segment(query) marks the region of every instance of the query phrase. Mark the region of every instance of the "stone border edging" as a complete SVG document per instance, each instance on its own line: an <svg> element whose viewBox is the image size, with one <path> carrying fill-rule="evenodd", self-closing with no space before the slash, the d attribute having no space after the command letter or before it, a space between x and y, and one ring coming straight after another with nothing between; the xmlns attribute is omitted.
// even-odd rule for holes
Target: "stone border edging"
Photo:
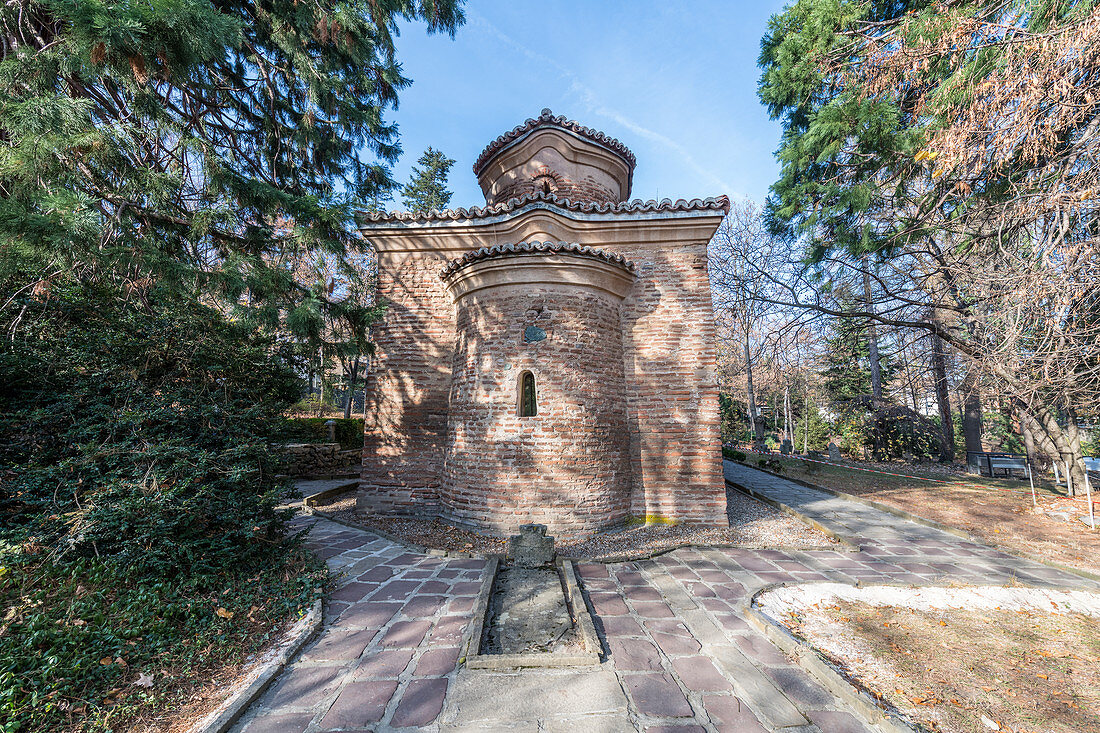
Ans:
<svg viewBox="0 0 1100 733"><path fill-rule="evenodd" d="M358 485L358 480L348 479L344 484L317 492L308 496L303 497L301 503L302 507L308 510L313 507L319 502L346 492L351 488ZM332 480L341 480L339 479L329 479Z"/></svg>
<svg viewBox="0 0 1100 733"><path fill-rule="evenodd" d="M752 469L792 482L811 489L822 491L835 497L855 502L883 511L899 518L906 519L922 525L943 531L973 543L985 546L1018 558L1034 562L1096 582L1100 582L1100 575L1068 566L1058 562L1030 556L1010 548L992 544L963 530L943 524L879 502L814 484L743 463L731 461ZM738 484L731 482L735 486L742 488Z"/></svg>
<svg viewBox="0 0 1100 733"><path fill-rule="evenodd" d="M845 703L868 723L884 729L889 733L916 733L918 729L903 721L898 713L887 710L877 704L869 694L846 679L813 647L752 606L760 594L778 588L803 583L777 583L768 585L755 592L743 608L745 619L788 656L794 659L802 669L812 676L832 694Z"/></svg>
<svg viewBox="0 0 1100 733"><path fill-rule="evenodd" d="M616 555L602 558L580 557L559 555L564 559L576 562L603 564L612 564L648 560L681 549L689 548L702 549L734 549L796 551L819 551L837 550L833 545L811 545L803 546L756 544L703 544L689 542L668 547L660 548L640 554ZM318 516L343 526L375 534L409 550L434 557L442 557L460 559L493 559L502 557L501 553L479 553L444 550L416 544L382 530L369 526L343 520L313 506L299 505L306 514ZM834 538L845 548L850 547L851 543L827 528L821 528L822 533ZM808 524L814 520L804 519Z"/></svg>
<svg viewBox="0 0 1100 733"><path fill-rule="evenodd" d="M305 616L297 622L288 633L290 639L282 643L275 657L258 665L257 669L249 673L252 680L220 704L216 710L210 713L192 727L189 733L226 733L251 704L257 700L274 678L281 672L288 662L313 636L322 627L323 607L322 599L317 598Z"/></svg>
<svg viewBox="0 0 1100 733"><path fill-rule="evenodd" d="M816 530L840 543L846 552L861 552L860 546L849 539L818 521L779 501L756 490L726 479L726 483L738 490L762 502L794 517ZM836 550L832 546L822 548L807 548L810 549L819 549ZM794 548L803 552L803 548Z"/></svg>

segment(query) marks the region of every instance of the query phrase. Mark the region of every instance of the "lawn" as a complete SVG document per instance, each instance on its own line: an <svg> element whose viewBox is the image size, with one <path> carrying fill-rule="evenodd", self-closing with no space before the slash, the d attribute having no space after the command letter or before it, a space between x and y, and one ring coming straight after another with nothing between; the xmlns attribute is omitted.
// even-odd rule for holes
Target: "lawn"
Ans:
<svg viewBox="0 0 1100 733"><path fill-rule="evenodd" d="M799 480L876 501L967 532L987 543L1012 552L1100 574L1100 534L1079 521L1062 521L1049 514L1072 506L1079 515L1088 511L1084 497L1071 500L1051 479L1036 477L1035 488L1040 511L1033 511L1029 482L973 476L939 465L918 466L896 463L863 463L856 466L813 464L798 459L771 455L784 466L783 474ZM746 463L755 466L759 456L750 455ZM863 471L858 468L905 475L901 476Z"/></svg>
<svg viewBox="0 0 1100 733"><path fill-rule="evenodd" d="M919 610L846 601L811 606L788 623L812 645L827 648L825 652L850 679L927 730L960 733L1011 731L1018 733L1069 733L1100 729L1100 641L1095 618L1075 613L1060 614L1029 610L983 609Z"/></svg>

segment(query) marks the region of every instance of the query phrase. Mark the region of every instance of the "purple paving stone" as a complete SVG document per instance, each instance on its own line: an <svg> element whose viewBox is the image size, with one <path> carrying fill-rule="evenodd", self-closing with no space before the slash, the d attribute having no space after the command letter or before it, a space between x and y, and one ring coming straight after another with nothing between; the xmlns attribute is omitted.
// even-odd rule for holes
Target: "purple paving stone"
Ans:
<svg viewBox="0 0 1100 733"><path fill-rule="evenodd" d="M358 582L350 582L333 592L331 598L338 601L357 602L378 588L378 583Z"/></svg>
<svg viewBox="0 0 1100 733"><path fill-rule="evenodd" d="M733 610L729 603L719 598L703 598L699 600L699 604L704 608L712 612L719 613L728 613Z"/></svg>
<svg viewBox="0 0 1100 733"><path fill-rule="evenodd" d="M807 710L805 715L823 731L829 731L829 733L871 733L870 729L849 713L823 710Z"/></svg>
<svg viewBox="0 0 1100 733"><path fill-rule="evenodd" d="M375 593L372 600L404 600L416 590L420 584L418 581L394 580L382 586L380 590Z"/></svg>
<svg viewBox="0 0 1100 733"><path fill-rule="evenodd" d="M672 660L673 668L684 684L693 691L724 691L731 690L732 686L707 657L700 656L683 657Z"/></svg>
<svg viewBox="0 0 1100 733"><path fill-rule="evenodd" d="M453 614L456 613L468 613L472 611L476 602L476 598L472 597L460 597L452 600L448 607L448 612Z"/></svg>
<svg viewBox="0 0 1100 733"><path fill-rule="evenodd" d="M658 725L645 728L645 733L705 733L706 729L702 726L696 725Z"/></svg>
<svg viewBox="0 0 1100 733"><path fill-rule="evenodd" d="M688 638L692 638L692 634L682 622L678 620L654 619L645 621L645 625L650 631L665 634L677 635Z"/></svg>
<svg viewBox="0 0 1100 733"><path fill-rule="evenodd" d="M357 580L364 582L375 582L379 583L388 580L393 574L392 569L386 566L377 566L358 576Z"/></svg>
<svg viewBox="0 0 1100 733"><path fill-rule="evenodd" d="M697 598L712 598L716 597L715 591L709 586L703 583L694 583L690 585L691 594Z"/></svg>
<svg viewBox="0 0 1100 733"><path fill-rule="evenodd" d="M607 636L611 637L616 636L642 636L643 632L641 626L632 618L628 616L612 616L600 618Z"/></svg>
<svg viewBox="0 0 1100 733"><path fill-rule="evenodd" d="M357 659L376 634L377 630L369 629L357 630L335 629L330 628L324 632L319 639L303 656L303 660L310 661L328 661Z"/></svg>
<svg viewBox="0 0 1100 733"><path fill-rule="evenodd" d="M618 594L596 593L591 593L589 596L596 614L600 616L618 616L627 615L629 611L623 599Z"/></svg>
<svg viewBox="0 0 1100 733"><path fill-rule="evenodd" d="M270 708L308 708L318 703L335 689L338 677L342 671L342 667L336 666L305 667L295 664L282 674L279 682L266 706Z"/></svg>
<svg viewBox="0 0 1100 733"><path fill-rule="evenodd" d="M607 566L602 564L586 564L577 565L578 572L582 578L586 579L599 578L605 578L609 577Z"/></svg>
<svg viewBox="0 0 1100 733"><path fill-rule="evenodd" d="M781 667L777 668L765 668L765 673L774 680L779 688L790 698L801 707L826 707L834 702L833 696L815 682L805 673L798 669L791 667Z"/></svg>
<svg viewBox="0 0 1100 733"><path fill-rule="evenodd" d="M462 575L463 571L453 568L446 568L439 571L436 575L437 578L444 579L453 579Z"/></svg>
<svg viewBox="0 0 1100 733"><path fill-rule="evenodd" d="M618 638L612 638L607 641L616 670L653 671L661 671L660 657L659 653L652 643L644 639Z"/></svg>
<svg viewBox="0 0 1100 733"><path fill-rule="evenodd" d="M738 601L744 598L746 594L744 586L738 583L723 583L725 584L715 585L714 589L717 596L726 600L734 601Z"/></svg>
<svg viewBox="0 0 1100 733"><path fill-rule="evenodd" d="M414 621L398 621L393 623L385 633L380 642L381 646L406 648L418 646L431 627L431 622L426 620L416 620Z"/></svg>
<svg viewBox="0 0 1100 733"><path fill-rule="evenodd" d="M667 604L662 602L637 602L633 604L636 612L641 616L645 618L674 618L675 615Z"/></svg>
<svg viewBox="0 0 1100 733"><path fill-rule="evenodd" d="M776 666L789 665L789 661L781 652L764 637L756 634L739 636L736 639L736 643L746 655L766 665Z"/></svg>
<svg viewBox="0 0 1100 733"><path fill-rule="evenodd" d="M653 633L653 637L662 651L667 655L672 656L698 654L701 648L700 643L693 638L667 634L657 633Z"/></svg>
<svg viewBox="0 0 1100 733"><path fill-rule="evenodd" d="M468 618L464 616L457 616L449 615L441 618L437 621L432 631L430 638L432 645L450 646L458 644L461 640L463 632L468 622Z"/></svg>
<svg viewBox="0 0 1100 733"><path fill-rule="evenodd" d="M382 603L371 601L362 601L352 605L337 618L336 626L343 627L380 628L386 624L397 612L401 608L401 604L393 603Z"/></svg>
<svg viewBox="0 0 1100 733"><path fill-rule="evenodd" d="M616 577L621 584L625 586L641 586L645 587L649 585L645 578L641 573L634 571L625 571L625 570L618 573Z"/></svg>
<svg viewBox="0 0 1100 733"><path fill-rule="evenodd" d="M446 600L444 596L424 595L417 595L403 606L402 613L407 616L413 618L421 618L433 616L438 612Z"/></svg>
<svg viewBox="0 0 1100 733"><path fill-rule="evenodd" d="M661 593L657 590L651 587L631 586L626 586L624 589L624 596L631 601L659 601L663 600Z"/></svg>
<svg viewBox="0 0 1100 733"><path fill-rule="evenodd" d="M410 682L402 695L390 724L394 727L421 727L432 723L438 716L441 711L448 684L445 678L415 679Z"/></svg>
<svg viewBox="0 0 1100 733"><path fill-rule="evenodd" d="M337 728L356 728L379 722L382 718L389 702L397 688L398 682L394 679L350 682L343 690L335 702L328 710L321 722L322 727Z"/></svg>
<svg viewBox="0 0 1100 733"><path fill-rule="evenodd" d="M449 583L446 583L439 580L431 580L426 582L420 587L419 592L426 594L441 594L448 593L451 587Z"/></svg>
<svg viewBox="0 0 1100 733"><path fill-rule="evenodd" d="M657 717L689 717L693 715L690 704L673 678L666 674L628 674L623 676L626 689L640 712L645 715Z"/></svg>
<svg viewBox="0 0 1100 733"><path fill-rule="evenodd" d="M312 720L314 713L297 713L295 714L283 714L265 715L257 717L250 722L245 729L245 733L300 733L305 730Z"/></svg>
<svg viewBox="0 0 1100 733"><path fill-rule="evenodd" d="M402 569L408 566L412 566L418 564L421 560L425 559L425 556L411 553L404 553L389 561L389 564Z"/></svg>
<svg viewBox="0 0 1100 733"><path fill-rule="evenodd" d="M467 582L458 582L453 585L451 589L451 593L456 596L469 595L476 595L479 591L482 583L478 582L465 581Z"/></svg>
<svg viewBox="0 0 1100 733"><path fill-rule="evenodd" d="M723 733L766 733L765 729L748 707L737 698L730 695L704 695L703 700L703 705L712 720L717 723L717 729Z"/></svg>
<svg viewBox="0 0 1100 733"><path fill-rule="evenodd" d="M486 560L476 559L463 559L465 560L448 561L448 568L462 569L477 570L482 568L486 565Z"/></svg>
<svg viewBox="0 0 1100 733"><path fill-rule="evenodd" d="M736 632L749 630L750 628L746 621L738 615L732 614L723 614L716 617L723 630Z"/></svg>
<svg viewBox="0 0 1100 733"><path fill-rule="evenodd" d="M357 680L379 678L387 678L396 677L405 670L411 660L414 653L413 649L384 649L371 653L361 661L352 678Z"/></svg>
<svg viewBox="0 0 1100 733"><path fill-rule="evenodd" d="M415 579L424 580L434 575L434 570L411 570L405 572L403 577L406 579Z"/></svg>
<svg viewBox="0 0 1100 733"><path fill-rule="evenodd" d="M701 570L698 574L701 579L706 582L719 584L729 582L730 579L728 574L720 570Z"/></svg>
<svg viewBox="0 0 1100 733"><path fill-rule="evenodd" d="M667 572L673 577L679 580L685 580L692 581L698 579L699 576L690 568L685 566L680 565L678 566L670 567Z"/></svg>
<svg viewBox="0 0 1100 733"><path fill-rule="evenodd" d="M425 652L420 658L415 669L415 674L419 676L443 676L454 670L457 664L460 651L460 647L451 647L447 648L434 648Z"/></svg>

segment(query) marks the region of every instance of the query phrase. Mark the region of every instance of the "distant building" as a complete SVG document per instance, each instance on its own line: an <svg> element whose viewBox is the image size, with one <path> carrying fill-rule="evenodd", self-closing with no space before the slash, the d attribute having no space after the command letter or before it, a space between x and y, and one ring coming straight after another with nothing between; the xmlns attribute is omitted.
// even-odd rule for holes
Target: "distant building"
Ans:
<svg viewBox="0 0 1100 733"><path fill-rule="evenodd" d="M630 516L725 527L725 496L721 465L715 329L707 267L707 244L729 207L728 199L629 202L635 156L620 142L546 110L490 143L473 166L488 204L480 209L362 215L361 231L378 251L378 296L389 304L375 334L376 349L367 381L366 438L358 503L361 510L435 516L498 534L512 534L521 523L542 522L558 537L574 537L622 525Z"/></svg>

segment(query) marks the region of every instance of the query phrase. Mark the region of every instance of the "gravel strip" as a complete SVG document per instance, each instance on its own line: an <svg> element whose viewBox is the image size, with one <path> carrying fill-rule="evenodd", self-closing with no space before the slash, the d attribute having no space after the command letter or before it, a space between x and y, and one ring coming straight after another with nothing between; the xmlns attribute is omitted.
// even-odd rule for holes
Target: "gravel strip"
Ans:
<svg viewBox="0 0 1100 733"><path fill-rule="evenodd" d="M731 527L706 529L680 525L639 525L600 534L583 540L558 542L556 546L559 555L576 559L611 560L646 557L686 545L731 545L743 547L777 547L800 548L836 546L836 541L796 519L736 490L727 489L727 512ZM355 513L355 492L351 491L316 506L315 510L343 521L379 530L410 544L454 552L463 552L484 555L505 554L507 540L486 535L439 520Z"/></svg>

